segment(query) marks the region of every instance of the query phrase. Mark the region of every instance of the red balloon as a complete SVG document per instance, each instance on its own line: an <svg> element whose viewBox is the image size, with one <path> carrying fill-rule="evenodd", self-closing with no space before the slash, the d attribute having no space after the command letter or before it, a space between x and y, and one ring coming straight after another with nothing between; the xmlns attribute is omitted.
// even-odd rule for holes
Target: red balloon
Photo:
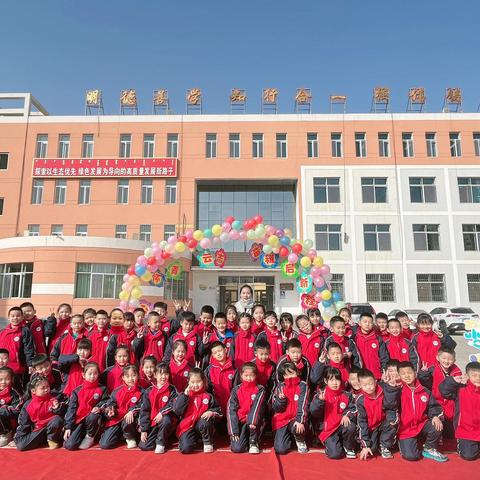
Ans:
<svg viewBox="0 0 480 480"><path fill-rule="evenodd" d="M258 224L264 223L263 222L263 217L260 215L256 215L254 218L255 222Z"/></svg>
<svg viewBox="0 0 480 480"><path fill-rule="evenodd" d="M297 254L297 255L301 253L303 249L303 246L301 244L297 243L295 243L291 248L293 252Z"/></svg>
<svg viewBox="0 0 480 480"><path fill-rule="evenodd" d="M189 249L193 249L196 248L198 242L194 239L190 239L187 241L187 245Z"/></svg>
<svg viewBox="0 0 480 480"><path fill-rule="evenodd" d="M225 218L225 223L229 223L230 224L234 222L235 221L235 217L231 216L229 216Z"/></svg>
<svg viewBox="0 0 480 480"><path fill-rule="evenodd" d="M247 230L250 228L249 224L250 226L250 222L249 220L245 220L243 223L245 230Z"/></svg>
<svg viewBox="0 0 480 480"><path fill-rule="evenodd" d="M156 263L156 258L154 257L149 257L147 260L147 264L150 265L155 265Z"/></svg>
<svg viewBox="0 0 480 480"><path fill-rule="evenodd" d="M287 257L289 255L289 251L287 247L283 246L281 248L280 246L279 253L280 257Z"/></svg>
<svg viewBox="0 0 480 480"><path fill-rule="evenodd" d="M135 268L134 266L130 266L127 271L128 274L131 275L136 275Z"/></svg>
<svg viewBox="0 0 480 480"><path fill-rule="evenodd" d="M168 259L170 257L170 253L165 251L162 251L161 255L163 259Z"/></svg>
<svg viewBox="0 0 480 480"><path fill-rule="evenodd" d="M187 237L185 236L181 236L178 238L178 242L186 243Z"/></svg>

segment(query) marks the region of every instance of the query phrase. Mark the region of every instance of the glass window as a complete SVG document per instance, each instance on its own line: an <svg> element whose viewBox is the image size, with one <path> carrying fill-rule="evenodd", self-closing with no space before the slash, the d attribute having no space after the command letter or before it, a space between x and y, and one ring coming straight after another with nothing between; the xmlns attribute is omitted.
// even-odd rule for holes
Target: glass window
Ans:
<svg viewBox="0 0 480 480"><path fill-rule="evenodd" d="M151 204L153 201L153 179L149 178L144 178L142 179L141 188L141 203L144 204Z"/></svg>
<svg viewBox="0 0 480 480"><path fill-rule="evenodd" d="M387 203L387 178L383 177L361 177L362 199L363 203Z"/></svg>
<svg viewBox="0 0 480 480"><path fill-rule="evenodd" d="M414 155L413 134L412 132L405 132L403 133L402 134L402 138L403 156L406 157L413 157Z"/></svg>
<svg viewBox="0 0 480 480"><path fill-rule="evenodd" d="M437 146L436 133L434 132L428 132L425 134L426 144L427 156L430 157L437 157Z"/></svg>
<svg viewBox="0 0 480 480"><path fill-rule="evenodd" d="M409 177L410 201L413 203L437 203L437 195L435 181L435 177Z"/></svg>
<svg viewBox="0 0 480 480"><path fill-rule="evenodd" d="M31 204L37 205L42 204L43 199L44 181L45 180L39 179L33 179L32 188L31 200Z"/></svg>
<svg viewBox="0 0 480 480"><path fill-rule="evenodd" d="M52 225L51 226L51 235L54 236L63 236L63 225L61 224L54 224Z"/></svg>
<svg viewBox="0 0 480 480"><path fill-rule="evenodd" d="M217 156L217 134L215 133L207 133L206 136L206 158L216 158Z"/></svg>
<svg viewBox="0 0 480 480"><path fill-rule="evenodd" d="M334 273L330 282L332 292L338 292L343 300L345 298L344 289L344 274L342 274Z"/></svg>
<svg viewBox="0 0 480 480"><path fill-rule="evenodd" d="M45 158L47 157L48 145L48 135L46 134L39 134L37 135L36 148L36 158Z"/></svg>
<svg viewBox="0 0 480 480"><path fill-rule="evenodd" d="M91 180L80 180L79 185L79 189L78 204L81 205L85 205L90 203L90 202Z"/></svg>
<svg viewBox="0 0 480 480"><path fill-rule="evenodd" d="M123 277L127 271L128 265L89 263L78 263L76 271L75 298L117 298L121 290L123 282Z"/></svg>
<svg viewBox="0 0 480 480"><path fill-rule="evenodd" d="M23 298L30 299L31 293L33 274L33 263L13 263L9 264L0 264L0 298Z"/></svg>
<svg viewBox="0 0 480 480"><path fill-rule="evenodd" d="M462 203L480 203L480 177L457 177L460 201Z"/></svg>
<svg viewBox="0 0 480 480"><path fill-rule="evenodd" d="M82 137L82 158L91 158L93 157L94 145L94 135L92 134L84 134Z"/></svg>
<svg viewBox="0 0 480 480"><path fill-rule="evenodd" d="M229 154L230 158L240 158L240 134L236 133L230 133L229 136Z"/></svg>
<svg viewBox="0 0 480 480"><path fill-rule="evenodd" d="M78 236L87 236L88 234L88 225L86 224L77 224L76 227L75 235Z"/></svg>
<svg viewBox="0 0 480 480"><path fill-rule="evenodd" d="M462 224L462 228L464 248L465 251L480 251L480 224Z"/></svg>
<svg viewBox="0 0 480 480"><path fill-rule="evenodd" d="M450 132L449 134L450 146L450 152L452 157L458 157L462 155L461 144L461 140L460 133L458 132Z"/></svg>
<svg viewBox="0 0 480 480"><path fill-rule="evenodd" d="M129 158L131 155L131 134L121 134L120 137L119 154L120 158Z"/></svg>
<svg viewBox="0 0 480 480"><path fill-rule="evenodd" d="M480 133L476 132L473 133L474 148L475 156L480 156ZM0 167L1 169L1 165Z"/></svg>
<svg viewBox="0 0 480 480"><path fill-rule="evenodd" d="M390 251L391 249L390 224L363 224L364 236L364 245L365 251Z"/></svg>
<svg viewBox="0 0 480 480"><path fill-rule="evenodd" d="M417 290L418 302L446 302L447 299L444 274L416 274Z"/></svg>
<svg viewBox="0 0 480 480"><path fill-rule="evenodd" d="M394 274L372 274L366 273L366 280L367 302L395 302L395 291Z"/></svg>
<svg viewBox="0 0 480 480"><path fill-rule="evenodd" d="M179 142L178 133L171 133L167 135L167 157L172 158L178 158L178 150Z"/></svg>
<svg viewBox="0 0 480 480"><path fill-rule="evenodd" d="M38 224L29 224L28 227L28 236L39 236L40 234L40 225Z"/></svg>
<svg viewBox="0 0 480 480"><path fill-rule="evenodd" d="M68 134L61 134L59 135L58 148L58 158L68 158L69 156L70 139L70 135Z"/></svg>
<svg viewBox="0 0 480 480"><path fill-rule="evenodd" d="M356 132L355 135L355 143L356 157L365 157L367 156L366 143L366 134L363 132Z"/></svg>
<svg viewBox="0 0 480 480"><path fill-rule="evenodd" d="M141 227L140 228L139 239L143 241L151 241L151 225L143 224L139 226Z"/></svg>
<svg viewBox="0 0 480 480"><path fill-rule="evenodd" d="M117 204L128 204L129 196L129 180L127 179L119 179L117 185Z"/></svg>
<svg viewBox="0 0 480 480"><path fill-rule="evenodd" d="M340 133L331 133L332 158L333 157L342 157L343 153L342 152L342 134Z"/></svg>
<svg viewBox="0 0 480 480"><path fill-rule="evenodd" d="M317 158L318 156L318 134L316 133L307 133L307 153L309 158Z"/></svg>
<svg viewBox="0 0 480 480"><path fill-rule="evenodd" d="M184 271L181 275L179 279L166 279L164 285L164 300L173 300L181 298L188 298L188 274Z"/></svg>
<svg viewBox="0 0 480 480"><path fill-rule="evenodd" d="M0 153L0 170L7 170L8 166L9 153Z"/></svg>
<svg viewBox="0 0 480 480"><path fill-rule="evenodd" d="M0 197L0 215L3 215L4 205L4 198Z"/></svg>
<svg viewBox="0 0 480 480"><path fill-rule="evenodd" d="M165 185L165 203L168 204L174 204L176 203L177 193L177 180L175 179L167 179Z"/></svg>
<svg viewBox="0 0 480 480"><path fill-rule="evenodd" d="M390 155L389 140L389 133L387 132L380 132L379 134L378 132L379 152L379 156L382 157L389 157Z"/></svg>
<svg viewBox="0 0 480 480"><path fill-rule="evenodd" d="M167 241L169 237L176 234L175 227L175 225L173 224L165 224L164 227L164 240Z"/></svg>
<svg viewBox="0 0 480 480"><path fill-rule="evenodd" d="M314 203L340 203L340 186L339 184L340 178L336 177L316 177L313 179L314 195Z"/></svg>
<svg viewBox="0 0 480 480"><path fill-rule="evenodd" d="M341 224L315 224L315 246L316 250L325 250L338 251L342 249L341 232Z"/></svg>
<svg viewBox="0 0 480 480"><path fill-rule="evenodd" d="M67 184L65 179L58 179L55 182L54 204L65 204L66 200L66 196Z"/></svg>
<svg viewBox="0 0 480 480"><path fill-rule="evenodd" d="M287 158L287 134L283 133L277 133L276 136L276 154L277 158Z"/></svg>
<svg viewBox="0 0 480 480"><path fill-rule="evenodd" d="M115 238L122 239L127 239L127 225L123 224L120 224L115 226Z"/></svg>
<svg viewBox="0 0 480 480"><path fill-rule="evenodd" d="M467 285L469 298L469 302L480 302L480 274L467 274Z"/></svg>
<svg viewBox="0 0 480 480"><path fill-rule="evenodd" d="M153 158L154 156L155 144L154 134L144 134L143 139L143 157L146 158Z"/></svg>
<svg viewBox="0 0 480 480"><path fill-rule="evenodd" d="M440 250L439 239L440 234L439 231L439 224L413 224L412 227L413 231L414 243L414 249L417 251L436 251Z"/></svg>
<svg viewBox="0 0 480 480"><path fill-rule="evenodd" d="M264 140L263 133L254 133L252 136L252 154L253 158L263 158L263 142Z"/></svg>

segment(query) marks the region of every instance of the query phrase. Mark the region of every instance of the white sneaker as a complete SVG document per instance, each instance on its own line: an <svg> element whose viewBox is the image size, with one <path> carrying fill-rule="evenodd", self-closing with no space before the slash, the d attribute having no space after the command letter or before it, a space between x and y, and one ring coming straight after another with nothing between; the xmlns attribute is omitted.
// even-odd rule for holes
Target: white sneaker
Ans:
<svg viewBox="0 0 480 480"><path fill-rule="evenodd" d="M137 447L137 442L133 439L126 439L127 449L132 449Z"/></svg>
<svg viewBox="0 0 480 480"><path fill-rule="evenodd" d="M165 446L163 445L156 445L156 447L154 453L157 454L161 454L165 453Z"/></svg>
<svg viewBox="0 0 480 480"><path fill-rule="evenodd" d="M94 437L92 437L88 435L86 435L80 444L78 448L81 450L85 450L91 448L94 443Z"/></svg>
<svg viewBox="0 0 480 480"><path fill-rule="evenodd" d="M303 454L308 453L308 448L305 442L296 440L296 442L298 453L299 453Z"/></svg>
<svg viewBox="0 0 480 480"><path fill-rule="evenodd" d="M13 437L12 432L8 432L8 433L0 435L0 447L2 447L6 446L11 442Z"/></svg>
<svg viewBox="0 0 480 480"><path fill-rule="evenodd" d="M259 454L260 452L260 450L257 444L251 444L249 448L249 453L252 454Z"/></svg>
<svg viewBox="0 0 480 480"><path fill-rule="evenodd" d="M354 450L352 450L344 449L346 454L346 458L350 459L354 459L356 458L356 454Z"/></svg>
<svg viewBox="0 0 480 480"><path fill-rule="evenodd" d="M213 453L214 449L212 444L204 444L204 445L203 449L204 453Z"/></svg>
<svg viewBox="0 0 480 480"><path fill-rule="evenodd" d="M390 459L394 458L393 455L389 449L385 447L381 446L380 449L381 454L382 458L386 459Z"/></svg>

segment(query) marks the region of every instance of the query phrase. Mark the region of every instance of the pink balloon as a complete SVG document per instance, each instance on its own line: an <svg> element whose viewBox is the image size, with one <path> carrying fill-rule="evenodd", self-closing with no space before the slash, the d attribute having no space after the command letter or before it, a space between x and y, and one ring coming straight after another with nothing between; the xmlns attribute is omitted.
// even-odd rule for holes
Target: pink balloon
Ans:
<svg viewBox="0 0 480 480"><path fill-rule="evenodd" d="M298 256L294 253L290 253L288 256L288 262L292 264L293 264L297 263L298 259Z"/></svg>
<svg viewBox="0 0 480 480"><path fill-rule="evenodd" d="M227 233L231 231L232 227L230 223L226 222L224 223L223 223L222 227L224 232L228 232Z"/></svg>
<svg viewBox="0 0 480 480"><path fill-rule="evenodd" d="M308 252L308 254L309 258L313 260L316 256L317 253L315 249L310 249Z"/></svg>
<svg viewBox="0 0 480 480"><path fill-rule="evenodd" d="M211 244L211 243L210 239L205 237L200 241L200 245L203 249L207 249L210 248Z"/></svg>
<svg viewBox="0 0 480 480"><path fill-rule="evenodd" d="M161 251L159 247L157 246L152 248L152 255L156 257L157 256L159 255Z"/></svg>
<svg viewBox="0 0 480 480"><path fill-rule="evenodd" d="M148 265L147 267L147 270L152 273L156 271L158 267L157 266L156 264L152 265Z"/></svg>
<svg viewBox="0 0 480 480"><path fill-rule="evenodd" d="M174 235L173 235L169 237L167 241L170 244L175 244L177 241L177 237Z"/></svg>
<svg viewBox="0 0 480 480"><path fill-rule="evenodd" d="M222 243L225 243L229 241L231 236L226 232L222 232L220 235L220 239Z"/></svg>
<svg viewBox="0 0 480 480"><path fill-rule="evenodd" d="M188 240L189 239L193 238L193 230L190 229L185 232L185 235Z"/></svg>
<svg viewBox="0 0 480 480"><path fill-rule="evenodd" d="M165 260L161 257L157 258L156 256L156 261L158 266L160 266L164 264L165 262Z"/></svg>
<svg viewBox="0 0 480 480"><path fill-rule="evenodd" d="M330 267L327 265L325 264L320 267L320 271L322 275L326 275L330 273Z"/></svg>
<svg viewBox="0 0 480 480"><path fill-rule="evenodd" d="M214 245L218 245L221 244L221 240L220 237L213 237L213 243Z"/></svg>
<svg viewBox="0 0 480 480"><path fill-rule="evenodd" d="M272 235L274 234L276 229L275 228L275 227L269 225L269 226L266 227L265 231L267 235Z"/></svg>
<svg viewBox="0 0 480 480"><path fill-rule="evenodd" d="M318 304L319 303L322 301L321 293L319 292L317 292L314 297Z"/></svg>
<svg viewBox="0 0 480 480"><path fill-rule="evenodd" d="M323 287L325 284L325 282L323 278L321 277L315 277L313 280L315 286L321 288L319 287Z"/></svg>
<svg viewBox="0 0 480 480"><path fill-rule="evenodd" d="M137 263L143 266L146 266L147 264L147 258L143 255L142 255L137 258Z"/></svg>
<svg viewBox="0 0 480 480"><path fill-rule="evenodd" d="M321 274L319 267L315 266L314 266L312 267L311 268L310 273L313 279L314 278L319 277Z"/></svg>
<svg viewBox="0 0 480 480"><path fill-rule="evenodd" d="M239 232L239 238L242 240L246 240L247 238L246 232L242 230L242 231Z"/></svg>
<svg viewBox="0 0 480 480"><path fill-rule="evenodd" d="M124 282L128 282L128 281L130 277L130 276L128 273L123 276L123 280Z"/></svg>
<svg viewBox="0 0 480 480"><path fill-rule="evenodd" d="M120 307L123 311L127 311L126 310L128 306L128 303L124 301L121 301L120 303Z"/></svg>
<svg viewBox="0 0 480 480"><path fill-rule="evenodd" d="M151 246L152 249L158 248L159 246L158 242L153 242Z"/></svg>
<svg viewBox="0 0 480 480"><path fill-rule="evenodd" d="M240 233L238 231L232 230L229 235L232 240L238 240L240 237Z"/></svg>

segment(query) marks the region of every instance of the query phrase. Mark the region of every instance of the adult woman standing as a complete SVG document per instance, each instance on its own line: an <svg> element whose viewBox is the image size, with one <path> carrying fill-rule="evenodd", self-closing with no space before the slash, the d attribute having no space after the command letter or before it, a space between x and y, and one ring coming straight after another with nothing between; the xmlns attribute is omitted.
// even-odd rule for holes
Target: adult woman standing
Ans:
<svg viewBox="0 0 480 480"><path fill-rule="evenodd" d="M239 291L239 295L240 299L236 302L235 306L239 315L245 312L251 314L254 303L253 294L253 288L246 284L241 287Z"/></svg>

